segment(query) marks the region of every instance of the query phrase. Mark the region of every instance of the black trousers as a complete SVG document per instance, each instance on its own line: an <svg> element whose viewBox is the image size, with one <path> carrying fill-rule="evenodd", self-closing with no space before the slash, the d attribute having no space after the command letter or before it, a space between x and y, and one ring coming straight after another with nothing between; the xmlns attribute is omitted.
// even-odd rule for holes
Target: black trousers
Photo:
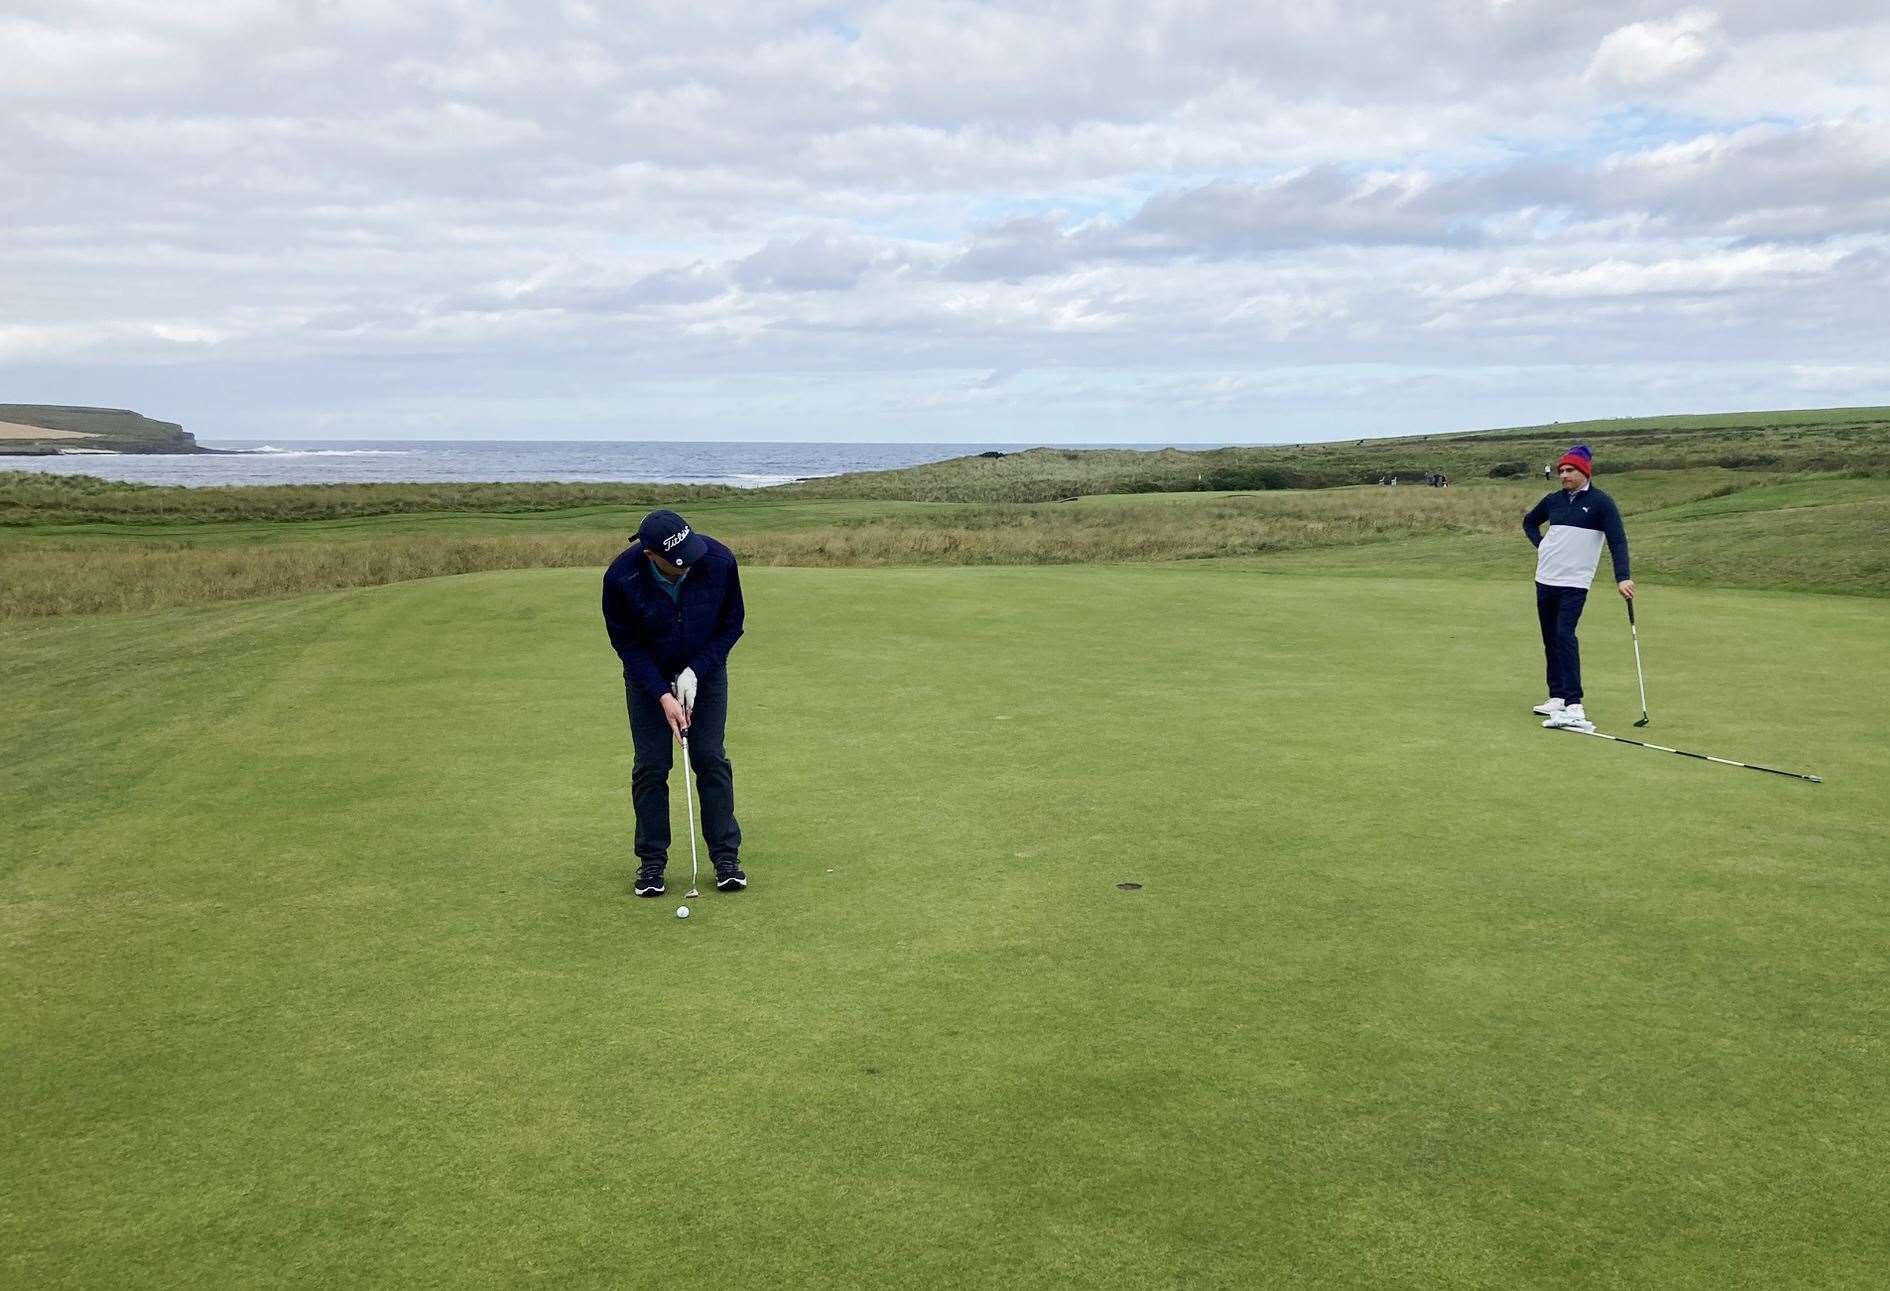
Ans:
<svg viewBox="0 0 1890 1291"><path fill-rule="evenodd" d="M733 774L724 743L728 703L728 676L726 669L700 679L689 732L689 757L694 772L703 836L712 863L718 871L738 866L742 834L735 816ZM669 778L677 747L659 703L626 681L626 699L634 751L631 794L635 821L634 850L641 867L662 871L671 842Z"/></svg>
<svg viewBox="0 0 1890 1291"><path fill-rule="evenodd" d="M1579 703L1582 698L1579 645L1575 631L1588 597L1588 589L1557 587L1536 583L1538 615L1545 655L1548 695L1571 704Z"/></svg>

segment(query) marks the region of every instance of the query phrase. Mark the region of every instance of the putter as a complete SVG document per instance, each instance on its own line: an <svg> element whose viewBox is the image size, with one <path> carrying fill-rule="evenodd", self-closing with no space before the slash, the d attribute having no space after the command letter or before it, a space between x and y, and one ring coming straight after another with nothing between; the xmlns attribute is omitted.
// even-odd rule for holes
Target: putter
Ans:
<svg viewBox="0 0 1890 1291"><path fill-rule="evenodd" d="M1752 764L1645 742L1592 730L1581 730L1572 726L1561 729L1606 740L1740 768L1756 770L1815 783L1824 783L1821 776L1785 770L1757 764Z"/></svg>
<svg viewBox="0 0 1890 1291"><path fill-rule="evenodd" d="M685 896L692 899L700 896L697 889L698 865L696 835L693 812L693 797L692 774L690 762L688 737L686 728L680 737L683 754L688 829L690 838L692 873L691 885Z"/></svg>
<svg viewBox="0 0 1890 1291"><path fill-rule="evenodd" d="M1642 718L1633 724L1636 728L1643 728L1649 725L1649 718L1645 693L1644 678L1639 647L1634 604L1633 599L1628 599L1626 603L1633 643L1642 712Z"/></svg>

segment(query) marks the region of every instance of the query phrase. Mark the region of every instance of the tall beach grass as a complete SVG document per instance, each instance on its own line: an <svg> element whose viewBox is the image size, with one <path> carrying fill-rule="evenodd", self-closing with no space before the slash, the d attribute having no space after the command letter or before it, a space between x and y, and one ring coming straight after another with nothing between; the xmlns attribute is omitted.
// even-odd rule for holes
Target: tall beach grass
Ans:
<svg viewBox="0 0 1890 1291"><path fill-rule="evenodd" d="M792 527L771 507L766 528L718 531L746 564L845 567L1156 562L1293 553L1294 561L1324 553L1350 569L1476 577L1527 574L1529 556L1518 528L1522 493L1495 486L1464 489L1357 489L1207 497L1105 498L1053 504L957 506L835 521L823 506L818 520ZM0 543L0 619L152 609L372 585L486 570L550 567L602 567L625 546L621 527L486 536L403 530L386 536L219 545L157 541ZM1794 486L1779 509L1700 514L1688 499L1722 497L1709 474L1688 490L1652 489L1652 511L1630 520L1637 568L1669 581L1890 596L1890 498L1825 479L1828 504L1812 504L1818 493Z"/></svg>
<svg viewBox="0 0 1890 1291"><path fill-rule="evenodd" d="M96 478L0 470L0 526L96 523L206 524L239 521L296 521L457 512L530 513L598 506L633 508L745 497L754 491L715 485L530 482L482 483L371 483L192 487L144 485Z"/></svg>
<svg viewBox="0 0 1890 1291"><path fill-rule="evenodd" d="M1514 499L1495 490L1372 489L1188 499L1155 508L1130 502L965 507L786 530L730 535L729 544L745 562L760 565L853 566L973 564L1052 564L1193 559L1375 541L1420 534L1494 531L1515 525ZM590 533L473 537L425 535L222 547L156 542L0 547L0 619L150 609L386 583L493 569L605 565L625 544L620 529Z"/></svg>

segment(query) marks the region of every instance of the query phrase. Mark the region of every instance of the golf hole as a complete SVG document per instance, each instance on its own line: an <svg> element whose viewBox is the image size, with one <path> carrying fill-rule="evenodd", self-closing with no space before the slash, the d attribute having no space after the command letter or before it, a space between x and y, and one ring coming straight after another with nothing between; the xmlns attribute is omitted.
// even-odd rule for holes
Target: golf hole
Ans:
<svg viewBox="0 0 1890 1291"><path fill-rule="evenodd" d="M1121 882L1116 885L1118 890L1126 892L1132 892L1141 890L1144 885L1134 882Z"/></svg>

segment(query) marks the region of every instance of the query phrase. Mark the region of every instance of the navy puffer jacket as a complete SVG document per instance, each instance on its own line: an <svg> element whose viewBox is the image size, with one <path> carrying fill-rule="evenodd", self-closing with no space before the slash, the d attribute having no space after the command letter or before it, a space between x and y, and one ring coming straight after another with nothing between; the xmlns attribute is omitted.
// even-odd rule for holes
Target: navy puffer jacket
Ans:
<svg viewBox="0 0 1890 1291"><path fill-rule="evenodd" d="M702 680L725 666L727 655L744 631L744 606L736 559L726 546L704 535L708 551L684 576L675 600L659 585L640 544L634 543L613 561L603 578L602 610L611 642L622 662L624 678L655 700L670 692L670 682L687 667Z"/></svg>

